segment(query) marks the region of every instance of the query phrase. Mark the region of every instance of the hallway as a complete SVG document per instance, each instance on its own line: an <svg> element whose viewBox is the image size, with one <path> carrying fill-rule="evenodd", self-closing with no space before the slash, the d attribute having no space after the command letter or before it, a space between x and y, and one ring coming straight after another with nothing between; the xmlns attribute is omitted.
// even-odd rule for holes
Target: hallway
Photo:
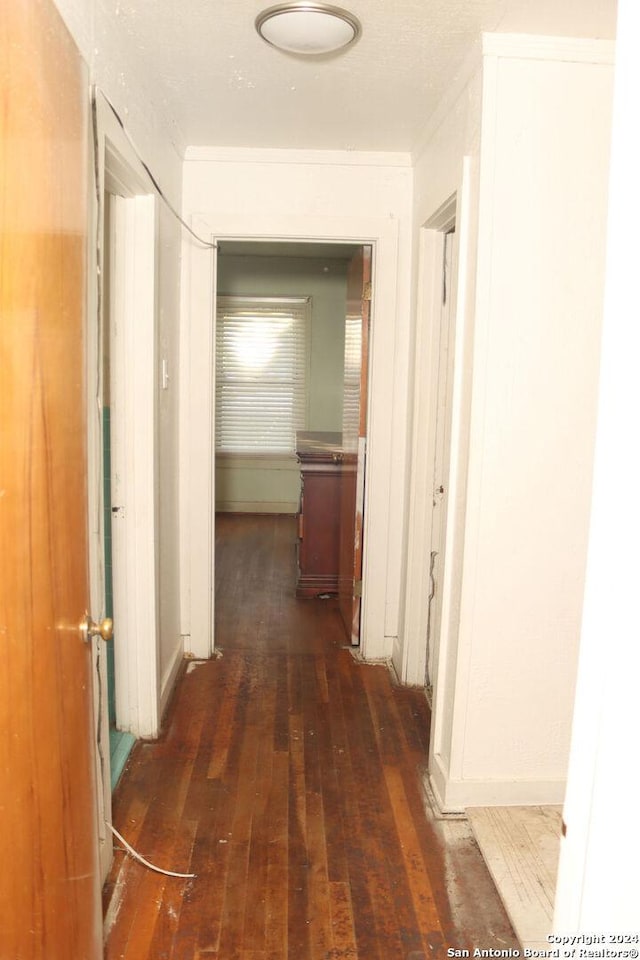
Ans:
<svg viewBox="0 0 640 960"><path fill-rule="evenodd" d="M117 849L105 893L107 960L339 960L425 960L455 949L515 949L516 941L466 822L436 820L425 814L418 771L426 763L429 711L422 691L395 686L385 665L361 665L345 645L335 602L294 600L295 523L292 517L219 516L216 537L216 611L218 659L187 662L158 743L138 743L114 797L113 824L148 860L167 869L197 874L194 880L173 879L148 871Z"/></svg>

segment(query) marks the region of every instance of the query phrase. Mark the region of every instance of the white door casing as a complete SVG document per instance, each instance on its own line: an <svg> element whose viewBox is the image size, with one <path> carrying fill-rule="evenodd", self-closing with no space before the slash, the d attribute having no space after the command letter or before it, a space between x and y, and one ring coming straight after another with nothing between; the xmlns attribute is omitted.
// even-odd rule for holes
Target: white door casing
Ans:
<svg viewBox="0 0 640 960"><path fill-rule="evenodd" d="M429 769L431 780L440 769L440 751L450 738L456 684L461 682L458 660L458 627L464 541L464 526L467 478L469 414L473 328L470 311L474 296L475 274L471 245L477 213L471 201L473 183L478 171L472 157L463 159L461 183L457 194L445 201L425 223L420 236L416 341L414 361L414 403L403 645L401 679L408 684L424 685L427 662L427 637L429 609L433 493L440 484L435 481L435 411L437 404L437 372L431 369L434 357L439 355L438 342L442 293L442 274L443 231L455 221L458 244L454 315L451 319L455 334L449 365L451 375L449 437L446 443L448 486L442 505L444 516L444 561L439 571L438 637L433 639L433 658L430 672L433 690ZM425 444L423 424L432 424Z"/></svg>
<svg viewBox="0 0 640 960"><path fill-rule="evenodd" d="M453 227L442 232L442 260L440 320L437 336L437 347L434 351L434 362L437 356L437 373L434 378L436 392L434 415L435 422L431 426L434 436L434 451L431 528L429 559L429 587L427 616L426 653L426 686L432 686L437 649L440 637L442 617L443 574L446 567L446 531L449 482L453 373L453 360L455 353L455 320L457 277L457 236Z"/></svg>
<svg viewBox="0 0 640 960"><path fill-rule="evenodd" d="M156 202L154 196L111 197L111 411L112 433L112 518L115 663L116 677L116 721L118 728L132 733L137 737L155 737L159 729L158 643L155 464L155 414L156 396L155 373L155 270Z"/></svg>
<svg viewBox="0 0 640 960"><path fill-rule="evenodd" d="M414 400L408 535L407 542L407 568L405 593L401 679L408 684L424 685L427 672L427 636L429 629L429 598L432 592L432 553L441 551L432 547L434 492L439 485L436 481L436 435L438 400L438 370L440 359L440 336L442 320L444 238L446 232L456 222L458 201L455 195L443 202L421 229L418 256L418 288L414 366ZM448 497L447 502L439 505L438 517L451 505ZM455 350L451 357L452 374L455 374ZM445 571L440 563L441 584Z"/></svg>
<svg viewBox="0 0 640 960"><path fill-rule="evenodd" d="M398 252L398 225L396 219L311 217L290 216L286 212L275 218L240 216L216 218L215 213L194 215L190 226L204 239L322 241L372 245L374 264L373 308L368 417L370 428L365 484L367 491L364 525L368 532L364 544L361 649L364 657L372 659L389 655L384 633L389 524L389 502L392 466L389 455L392 443L393 395L393 344L396 309L396 272ZM183 314L190 322L183 325L181 395L182 535L181 548L183 632L186 652L198 657L210 657L213 648L214 542L214 451L213 420L215 396L214 316L215 312L215 260L211 250L191 238L185 239L183 286Z"/></svg>
<svg viewBox="0 0 640 960"><path fill-rule="evenodd" d="M89 552L91 611L101 617L105 616L103 429L103 313L107 297L112 298L113 293L104 289L105 277L103 272L104 208L108 189L129 205L130 228L122 239L121 252L127 251L130 280L125 299L137 295L144 312L137 317L133 304L129 302L129 316L141 325L134 332L137 347L143 346L128 373L129 377L142 376L138 387L145 395L140 406L133 409L138 424L129 428L147 433L143 447L134 454L139 465L140 499L151 493L146 513L146 523L153 527L156 505L149 471L155 468L155 411L150 406L150 398L155 397L155 385L150 393L143 384L153 382L155 374L155 199L149 195L146 175L106 101L95 91L94 146L97 156L91 158L91 167L96 179L90 212L89 248L87 254L90 272L96 268L95 278L88 283L86 386L87 393ZM111 820L111 781L109 739L107 658L103 640L94 640L94 690L98 799L97 819L100 843L101 873L104 882L112 861L112 836L106 824ZM129 651L129 662L119 664L131 677L127 700L117 706L117 723L139 736L143 730L157 730L157 674L156 629L142 638L143 649ZM148 622L158 624L153 612L157 602L155 567L147 569L146 588L154 594L147 597ZM134 673L140 663L147 682L139 684ZM140 553L140 560L150 560L151 549ZM147 700L138 707L134 699L141 694ZM147 530L146 547L153 543L153 534ZM142 457L147 457L147 470L142 469Z"/></svg>

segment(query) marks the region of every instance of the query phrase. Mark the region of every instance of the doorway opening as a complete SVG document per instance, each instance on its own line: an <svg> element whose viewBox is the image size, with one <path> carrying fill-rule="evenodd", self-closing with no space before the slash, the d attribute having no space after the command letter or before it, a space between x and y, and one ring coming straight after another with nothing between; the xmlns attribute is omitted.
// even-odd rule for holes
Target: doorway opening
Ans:
<svg viewBox="0 0 640 960"><path fill-rule="evenodd" d="M95 700L99 815L102 871L105 876L111 860L111 837L104 823L110 821L111 795L135 738L157 734L159 703L157 676L157 597L155 548L155 368L156 200L106 136L104 140L104 182L96 215L100 228L101 264L99 294L94 304L98 323L89 327L89 396L91 415L88 424L90 449L94 450L96 467L90 479L90 511L95 532L91 552L91 588L96 606L114 621L113 639L106 644L98 640L93 654L98 694Z"/></svg>
<svg viewBox="0 0 640 960"><path fill-rule="evenodd" d="M440 800L440 772L448 762L454 719L454 705L458 687L459 629L466 511L473 331L471 312L474 292L473 257L470 242L474 212L470 202L471 163L465 161L460 192L447 199L423 225L420 233L410 505L411 521L408 533L405 644L402 679L432 691L432 712L428 769L425 774L425 787Z"/></svg>
<svg viewBox="0 0 640 960"><path fill-rule="evenodd" d="M279 516L287 526L296 558L290 587L299 599L334 603L341 613L345 643L358 644L362 582L362 554L370 296L371 282L371 246L350 243L219 240L216 273L216 314L215 465L216 545L222 521L229 536L232 518ZM225 575L216 562L216 584Z"/></svg>
<svg viewBox="0 0 640 960"><path fill-rule="evenodd" d="M155 198L149 194L144 179L125 158L128 147L122 143L123 153L113 145L122 138L99 97L96 104L96 148L100 175L94 212L99 254L98 283L90 288L87 333L87 362L89 506L91 536L90 559L91 607L114 619L113 639L106 643L98 638L93 647L97 804L102 879L106 878L112 859L111 794L134 738L153 734L158 709L156 651L155 488L155 291L156 273Z"/></svg>

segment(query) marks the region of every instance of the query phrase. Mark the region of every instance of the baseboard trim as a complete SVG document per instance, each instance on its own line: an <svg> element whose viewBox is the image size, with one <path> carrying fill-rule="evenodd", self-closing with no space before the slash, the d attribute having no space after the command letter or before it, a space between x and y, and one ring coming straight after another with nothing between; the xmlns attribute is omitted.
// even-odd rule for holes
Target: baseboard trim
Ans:
<svg viewBox="0 0 640 960"><path fill-rule="evenodd" d="M299 507L298 501L262 501L258 502L246 501L216 501L216 513L288 514L297 514Z"/></svg>
<svg viewBox="0 0 640 960"><path fill-rule="evenodd" d="M177 678L184 656L184 638L180 636L172 656L170 662L165 670L162 678L160 700L160 724L174 689Z"/></svg>
<svg viewBox="0 0 640 960"><path fill-rule="evenodd" d="M441 813L446 814L461 814L469 807L553 805L563 805L566 783L566 779L530 780L455 780L447 778L439 758L435 757L429 772L424 775L428 780L428 787Z"/></svg>

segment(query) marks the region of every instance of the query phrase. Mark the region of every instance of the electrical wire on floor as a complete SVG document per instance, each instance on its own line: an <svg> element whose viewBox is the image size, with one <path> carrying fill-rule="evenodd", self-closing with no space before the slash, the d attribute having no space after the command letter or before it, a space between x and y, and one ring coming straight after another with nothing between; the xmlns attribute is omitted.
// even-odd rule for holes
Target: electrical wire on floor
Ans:
<svg viewBox="0 0 640 960"><path fill-rule="evenodd" d="M197 875L194 873L184 873L166 870L155 865L147 860L132 847L116 829L111 823L105 821L106 824L117 839L121 842L132 857L149 869L153 871L166 876L187 879L194 879Z"/></svg>

